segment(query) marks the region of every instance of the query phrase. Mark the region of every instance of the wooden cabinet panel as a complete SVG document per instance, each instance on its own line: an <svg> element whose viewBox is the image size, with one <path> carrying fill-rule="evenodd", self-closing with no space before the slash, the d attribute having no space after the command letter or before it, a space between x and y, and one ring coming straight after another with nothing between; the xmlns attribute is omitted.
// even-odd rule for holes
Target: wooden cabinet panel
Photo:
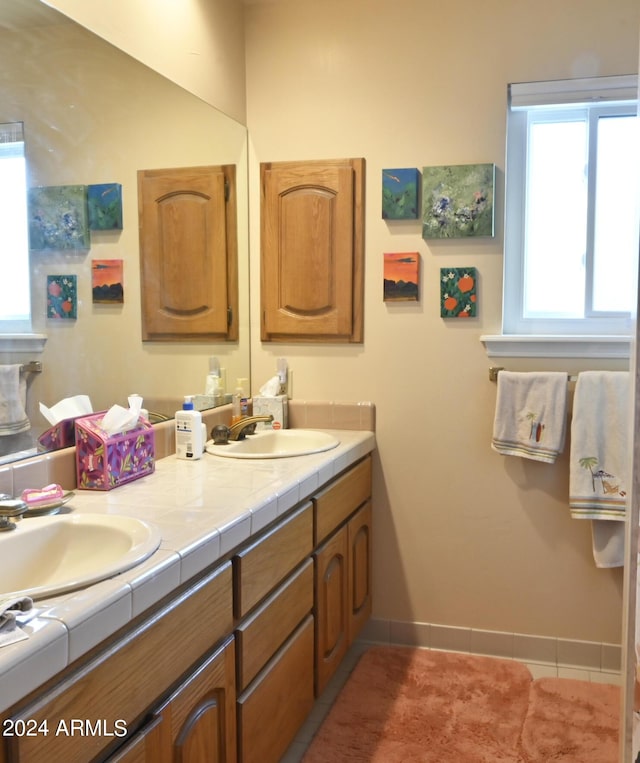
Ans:
<svg viewBox="0 0 640 763"><path fill-rule="evenodd" d="M167 757L163 755L161 750L162 734L161 727L162 719L159 715L155 717L121 748L108 758L109 763L147 763L152 760L156 763L165 763Z"/></svg>
<svg viewBox="0 0 640 763"><path fill-rule="evenodd" d="M355 511L371 494L371 457L367 457L351 469L314 498L315 522L315 544L320 543Z"/></svg>
<svg viewBox="0 0 640 763"><path fill-rule="evenodd" d="M272 594L256 612L240 624L236 632L238 671L238 692L242 691L265 665L300 623L313 609L314 595L313 561L309 558L306 563Z"/></svg>
<svg viewBox="0 0 640 763"><path fill-rule="evenodd" d="M364 199L364 159L344 159L318 161L261 163L261 307L262 316L261 337L263 341L330 341L361 342L363 337Z"/></svg>
<svg viewBox="0 0 640 763"><path fill-rule="evenodd" d="M349 558L349 579L348 583L349 603L349 611L347 627L348 641L350 646L371 615L372 603L372 516L371 501L367 502L349 521L347 527Z"/></svg>
<svg viewBox="0 0 640 763"><path fill-rule="evenodd" d="M226 563L172 601L170 605L135 628L121 640L75 671L48 693L13 716L14 718L47 720L49 729L55 730L61 719L87 719L95 723L98 718L109 729L114 729L116 720L124 720L128 726L162 696L179 675L183 674L233 628L231 563ZM7 739L8 760L21 763L85 763L99 753L112 739L104 735L50 735L43 735ZM185 639L185 625L196 622L199 627L190 629Z"/></svg>
<svg viewBox="0 0 640 763"><path fill-rule="evenodd" d="M142 340L168 341L187 338L236 340L238 335L237 315L238 297L235 169L234 165L169 169L143 170L138 171L142 317Z"/></svg>
<svg viewBox="0 0 640 763"><path fill-rule="evenodd" d="M316 576L316 643L315 688L317 697L321 694L331 677L346 654L348 646L348 619L349 615L348 592L348 541L346 525L338 531L321 547L315 552Z"/></svg>
<svg viewBox="0 0 640 763"><path fill-rule="evenodd" d="M148 761L174 763L236 763L235 686L235 657L234 642L231 638L219 649L175 691L163 707L158 711L162 718L162 740L160 750L149 750Z"/></svg>
<svg viewBox="0 0 640 763"><path fill-rule="evenodd" d="M262 538L233 557L234 573L234 601L235 613L238 618L243 617L299 564L311 554L313 538L313 511L311 503L307 503Z"/></svg>
<svg viewBox="0 0 640 763"><path fill-rule="evenodd" d="M309 615L265 669L238 700L238 759L240 763L278 763L312 708L314 702L313 679L314 633L313 617Z"/></svg>

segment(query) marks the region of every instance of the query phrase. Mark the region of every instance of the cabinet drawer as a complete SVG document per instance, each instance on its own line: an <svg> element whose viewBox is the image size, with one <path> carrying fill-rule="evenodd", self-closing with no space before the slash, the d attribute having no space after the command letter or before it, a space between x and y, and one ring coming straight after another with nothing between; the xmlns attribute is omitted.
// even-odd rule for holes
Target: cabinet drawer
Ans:
<svg viewBox="0 0 640 763"><path fill-rule="evenodd" d="M126 722L127 728L148 709L182 675L233 628L231 588L231 563L226 563L195 585L187 589L171 603L145 620L119 641L115 642L29 706L14 715L14 719L37 719L48 722L49 734L4 740L11 763L56 763L87 763L115 738L104 734L72 735L54 734L59 722L74 719L83 719L108 731L114 729L117 720ZM189 626L197 621L198 627Z"/></svg>
<svg viewBox="0 0 640 763"><path fill-rule="evenodd" d="M268 598L236 631L238 658L238 691L242 691L275 653L303 619L313 609L313 594L314 586L313 563L310 558L306 563Z"/></svg>
<svg viewBox="0 0 640 763"><path fill-rule="evenodd" d="M310 614L249 688L238 700L238 722L239 754L238 759L240 763L277 763L281 758L311 710L314 702L313 664L314 622Z"/></svg>
<svg viewBox="0 0 640 763"><path fill-rule="evenodd" d="M352 513L371 495L371 458L367 457L313 499L315 514L315 545L319 544Z"/></svg>
<svg viewBox="0 0 640 763"><path fill-rule="evenodd" d="M313 512L311 503L307 503L263 537L234 557L234 601L236 617L242 618L312 552L313 538Z"/></svg>

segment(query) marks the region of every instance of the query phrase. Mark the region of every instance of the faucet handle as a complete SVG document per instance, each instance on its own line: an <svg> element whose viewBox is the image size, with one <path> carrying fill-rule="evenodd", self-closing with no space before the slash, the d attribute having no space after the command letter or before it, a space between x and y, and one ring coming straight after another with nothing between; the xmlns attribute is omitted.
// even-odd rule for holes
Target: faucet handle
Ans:
<svg viewBox="0 0 640 763"><path fill-rule="evenodd" d="M24 513L28 510L28 505L23 501L19 499L6 498L2 497L0 500L0 532L16 529L16 524L9 520L13 518L21 518Z"/></svg>

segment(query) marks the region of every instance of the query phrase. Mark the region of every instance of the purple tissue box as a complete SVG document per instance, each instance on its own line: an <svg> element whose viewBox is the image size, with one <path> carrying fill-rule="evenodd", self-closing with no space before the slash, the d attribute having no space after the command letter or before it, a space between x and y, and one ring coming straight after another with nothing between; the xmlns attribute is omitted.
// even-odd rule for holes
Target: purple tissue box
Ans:
<svg viewBox="0 0 640 763"><path fill-rule="evenodd" d="M137 426L125 432L109 436L100 426L105 412L96 414L76 419L75 428L77 487L81 489L109 490L131 481L152 473L155 469L155 443L153 426L145 419L140 416Z"/></svg>

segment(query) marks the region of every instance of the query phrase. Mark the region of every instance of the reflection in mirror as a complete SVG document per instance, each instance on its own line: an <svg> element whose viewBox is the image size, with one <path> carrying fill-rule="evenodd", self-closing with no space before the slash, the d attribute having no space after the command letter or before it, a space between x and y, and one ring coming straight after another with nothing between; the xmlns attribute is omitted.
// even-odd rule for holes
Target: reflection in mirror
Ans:
<svg viewBox="0 0 640 763"><path fill-rule="evenodd" d="M228 393L234 389L237 378L249 378L247 155L246 128L38 0L4 0L0 9L0 123L23 122L29 187L71 185L120 184L122 189L123 229L90 231L89 250L35 250L30 253L32 330L47 337L42 355L2 342L0 366L42 360L42 373L28 375L26 411L31 421L31 444L49 425L39 412L39 402L49 407L67 396L89 394L94 411L125 404L130 393L143 395L145 409L171 417L185 395L204 393L210 357L216 356L226 375ZM237 181L239 340L229 342L193 341L146 343L142 341L138 225L137 170L206 165L235 165ZM121 261L124 301L106 304L92 301L92 262L97 259ZM51 276L73 277L77 290L76 317L48 317L47 281ZM0 437L0 449L11 450L8 438ZM29 443L17 443L20 451Z"/></svg>

